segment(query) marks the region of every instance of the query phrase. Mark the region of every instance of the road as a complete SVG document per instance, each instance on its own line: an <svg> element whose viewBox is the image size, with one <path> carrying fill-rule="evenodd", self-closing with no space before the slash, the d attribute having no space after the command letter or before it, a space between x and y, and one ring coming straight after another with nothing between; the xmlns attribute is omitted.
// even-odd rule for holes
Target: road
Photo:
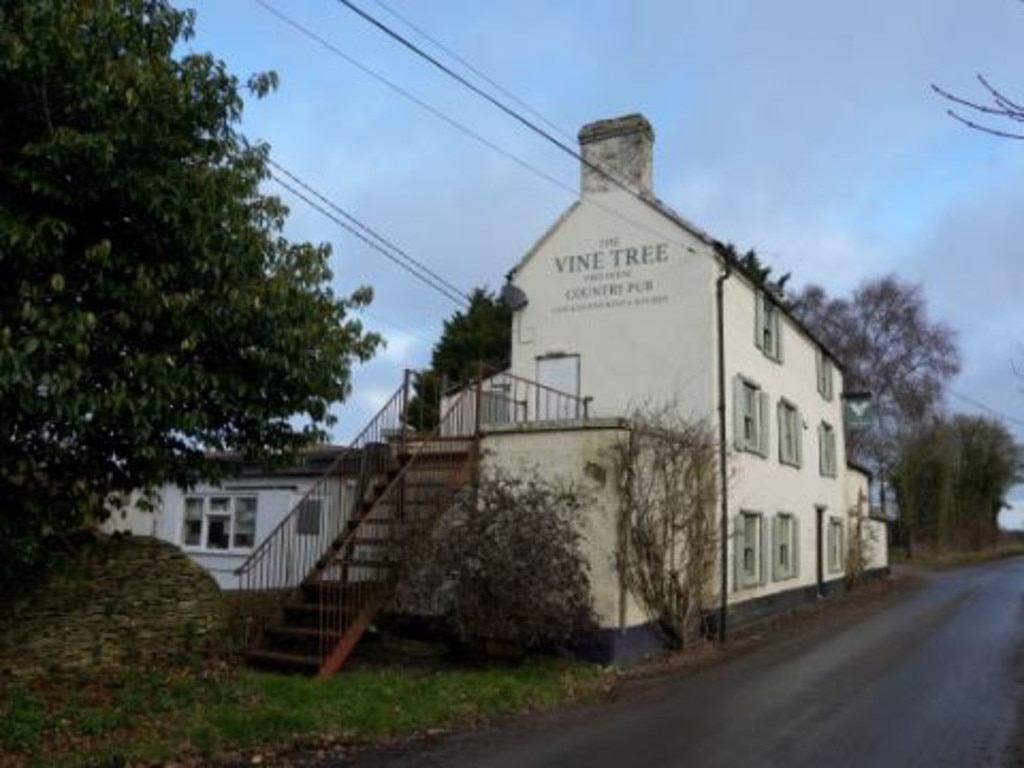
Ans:
<svg viewBox="0 0 1024 768"><path fill-rule="evenodd" d="M925 575L924 586L853 619L833 616L814 629L784 635L725 663L642 686L611 702L583 707L497 729L355 756L353 764L362 768L430 767L515 768L541 767L622 768L690 766L975 766L1019 764L1011 748L1018 742L1017 720L1024 698L1024 610L1024 559L1018 558L986 565Z"/></svg>

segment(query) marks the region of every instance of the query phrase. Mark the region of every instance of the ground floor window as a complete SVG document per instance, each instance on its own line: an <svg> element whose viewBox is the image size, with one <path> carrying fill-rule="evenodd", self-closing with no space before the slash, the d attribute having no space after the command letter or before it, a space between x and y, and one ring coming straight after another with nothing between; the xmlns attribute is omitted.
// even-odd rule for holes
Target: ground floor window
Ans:
<svg viewBox="0 0 1024 768"><path fill-rule="evenodd" d="M257 507L256 496L205 495L185 497L184 509L183 545L211 550L252 549L255 542Z"/></svg>
<svg viewBox="0 0 1024 768"><path fill-rule="evenodd" d="M798 549L797 520L794 515L787 513L780 513L775 516L773 523L773 579L778 580L792 578L798 575Z"/></svg>
<svg viewBox="0 0 1024 768"><path fill-rule="evenodd" d="M830 572L842 572L844 565L844 528L843 521L839 518L834 517L829 519L828 534L828 567Z"/></svg>
<svg viewBox="0 0 1024 768"><path fill-rule="evenodd" d="M760 513L744 511L737 516L735 523L735 581L738 589L756 586L764 583L764 565L762 551L764 541L763 528L763 517Z"/></svg>

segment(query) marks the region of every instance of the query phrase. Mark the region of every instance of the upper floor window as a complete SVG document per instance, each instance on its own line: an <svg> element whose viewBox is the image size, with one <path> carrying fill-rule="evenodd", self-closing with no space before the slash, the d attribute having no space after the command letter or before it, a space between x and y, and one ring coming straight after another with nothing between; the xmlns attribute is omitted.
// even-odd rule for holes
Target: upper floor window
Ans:
<svg viewBox="0 0 1024 768"><path fill-rule="evenodd" d="M799 468L802 464L802 419L796 406L784 399L780 399L778 406L779 440L779 461Z"/></svg>
<svg viewBox="0 0 1024 768"><path fill-rule="evenodd" d="M768 394L762 391L757 384L741 376L737 376L734 380L733 410L734 414L734 438L737 449L752 452L767 457L769 450L769 413L770 406Z"/></svg>
<svg viewBox="0 0 1024 768"><path fill-rule="evenodd" d="M776 303L765 292L757 292L756 297L756 317L755 344L767 357L778 362L782 362L781 312Z"/></svg>
<svg viewBox="0 0 1024 768"><path fill-rule="evenodd" d="M819 348L816 353L817 389L824 399L831 401L833 398L833 376L834 366L831 359Z"/></svg>
<svg viewBox="0 0 1024 768"><path fill-rule="evenodd" d="M819 426L819 464L820 474L824 476L833 477L837 476L836 437L834 428L826 422L822 422Z"/></svg>
<svg viewBox="0 0 1024 768"><path fill-rule="evenodd" d="M184 546L215 550L250 549L255 545L257 498L252 496L210 495L206 496L186 496L184 503L184 520L182 540Z"/></svg>

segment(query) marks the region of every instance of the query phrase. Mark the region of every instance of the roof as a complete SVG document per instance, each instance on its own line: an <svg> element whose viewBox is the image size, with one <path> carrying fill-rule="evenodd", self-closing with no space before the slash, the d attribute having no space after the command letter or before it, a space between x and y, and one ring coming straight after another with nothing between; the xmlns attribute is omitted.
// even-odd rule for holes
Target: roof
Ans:
<svg viewBox="0 0 1024 768"><path fill-rule="evenodd" d="M870 482L874 474L867 468L861 464L850 460L846 461L847 468L859 472L867 477Z"/></svg>
<svg viewBox="0 0 1024 768"><path fill-rule="evenodd" d="M297 461L277 466L266 467L251 461L246 461L241 453L234 451L207 452L207 457L214 460L237 463L240 467L238 476L243 477L274 476L321 476L337 460L352 450L348 447L329 444L314 444L300 450L296 457Z"/></svg>

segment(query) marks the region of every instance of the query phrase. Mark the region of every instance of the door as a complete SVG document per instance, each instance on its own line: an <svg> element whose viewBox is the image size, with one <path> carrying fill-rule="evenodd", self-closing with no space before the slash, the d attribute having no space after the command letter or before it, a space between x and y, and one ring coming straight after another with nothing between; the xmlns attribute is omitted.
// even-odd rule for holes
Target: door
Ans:
<svg viewBox="0 0 1024 768"><path fill-rule="evenodd" d="M536 379L539 385L535 401L535 407L538 420L574 419L580 417L578 404L580 369L580 355L558 355L537 358L537 374Z"/></svg>

